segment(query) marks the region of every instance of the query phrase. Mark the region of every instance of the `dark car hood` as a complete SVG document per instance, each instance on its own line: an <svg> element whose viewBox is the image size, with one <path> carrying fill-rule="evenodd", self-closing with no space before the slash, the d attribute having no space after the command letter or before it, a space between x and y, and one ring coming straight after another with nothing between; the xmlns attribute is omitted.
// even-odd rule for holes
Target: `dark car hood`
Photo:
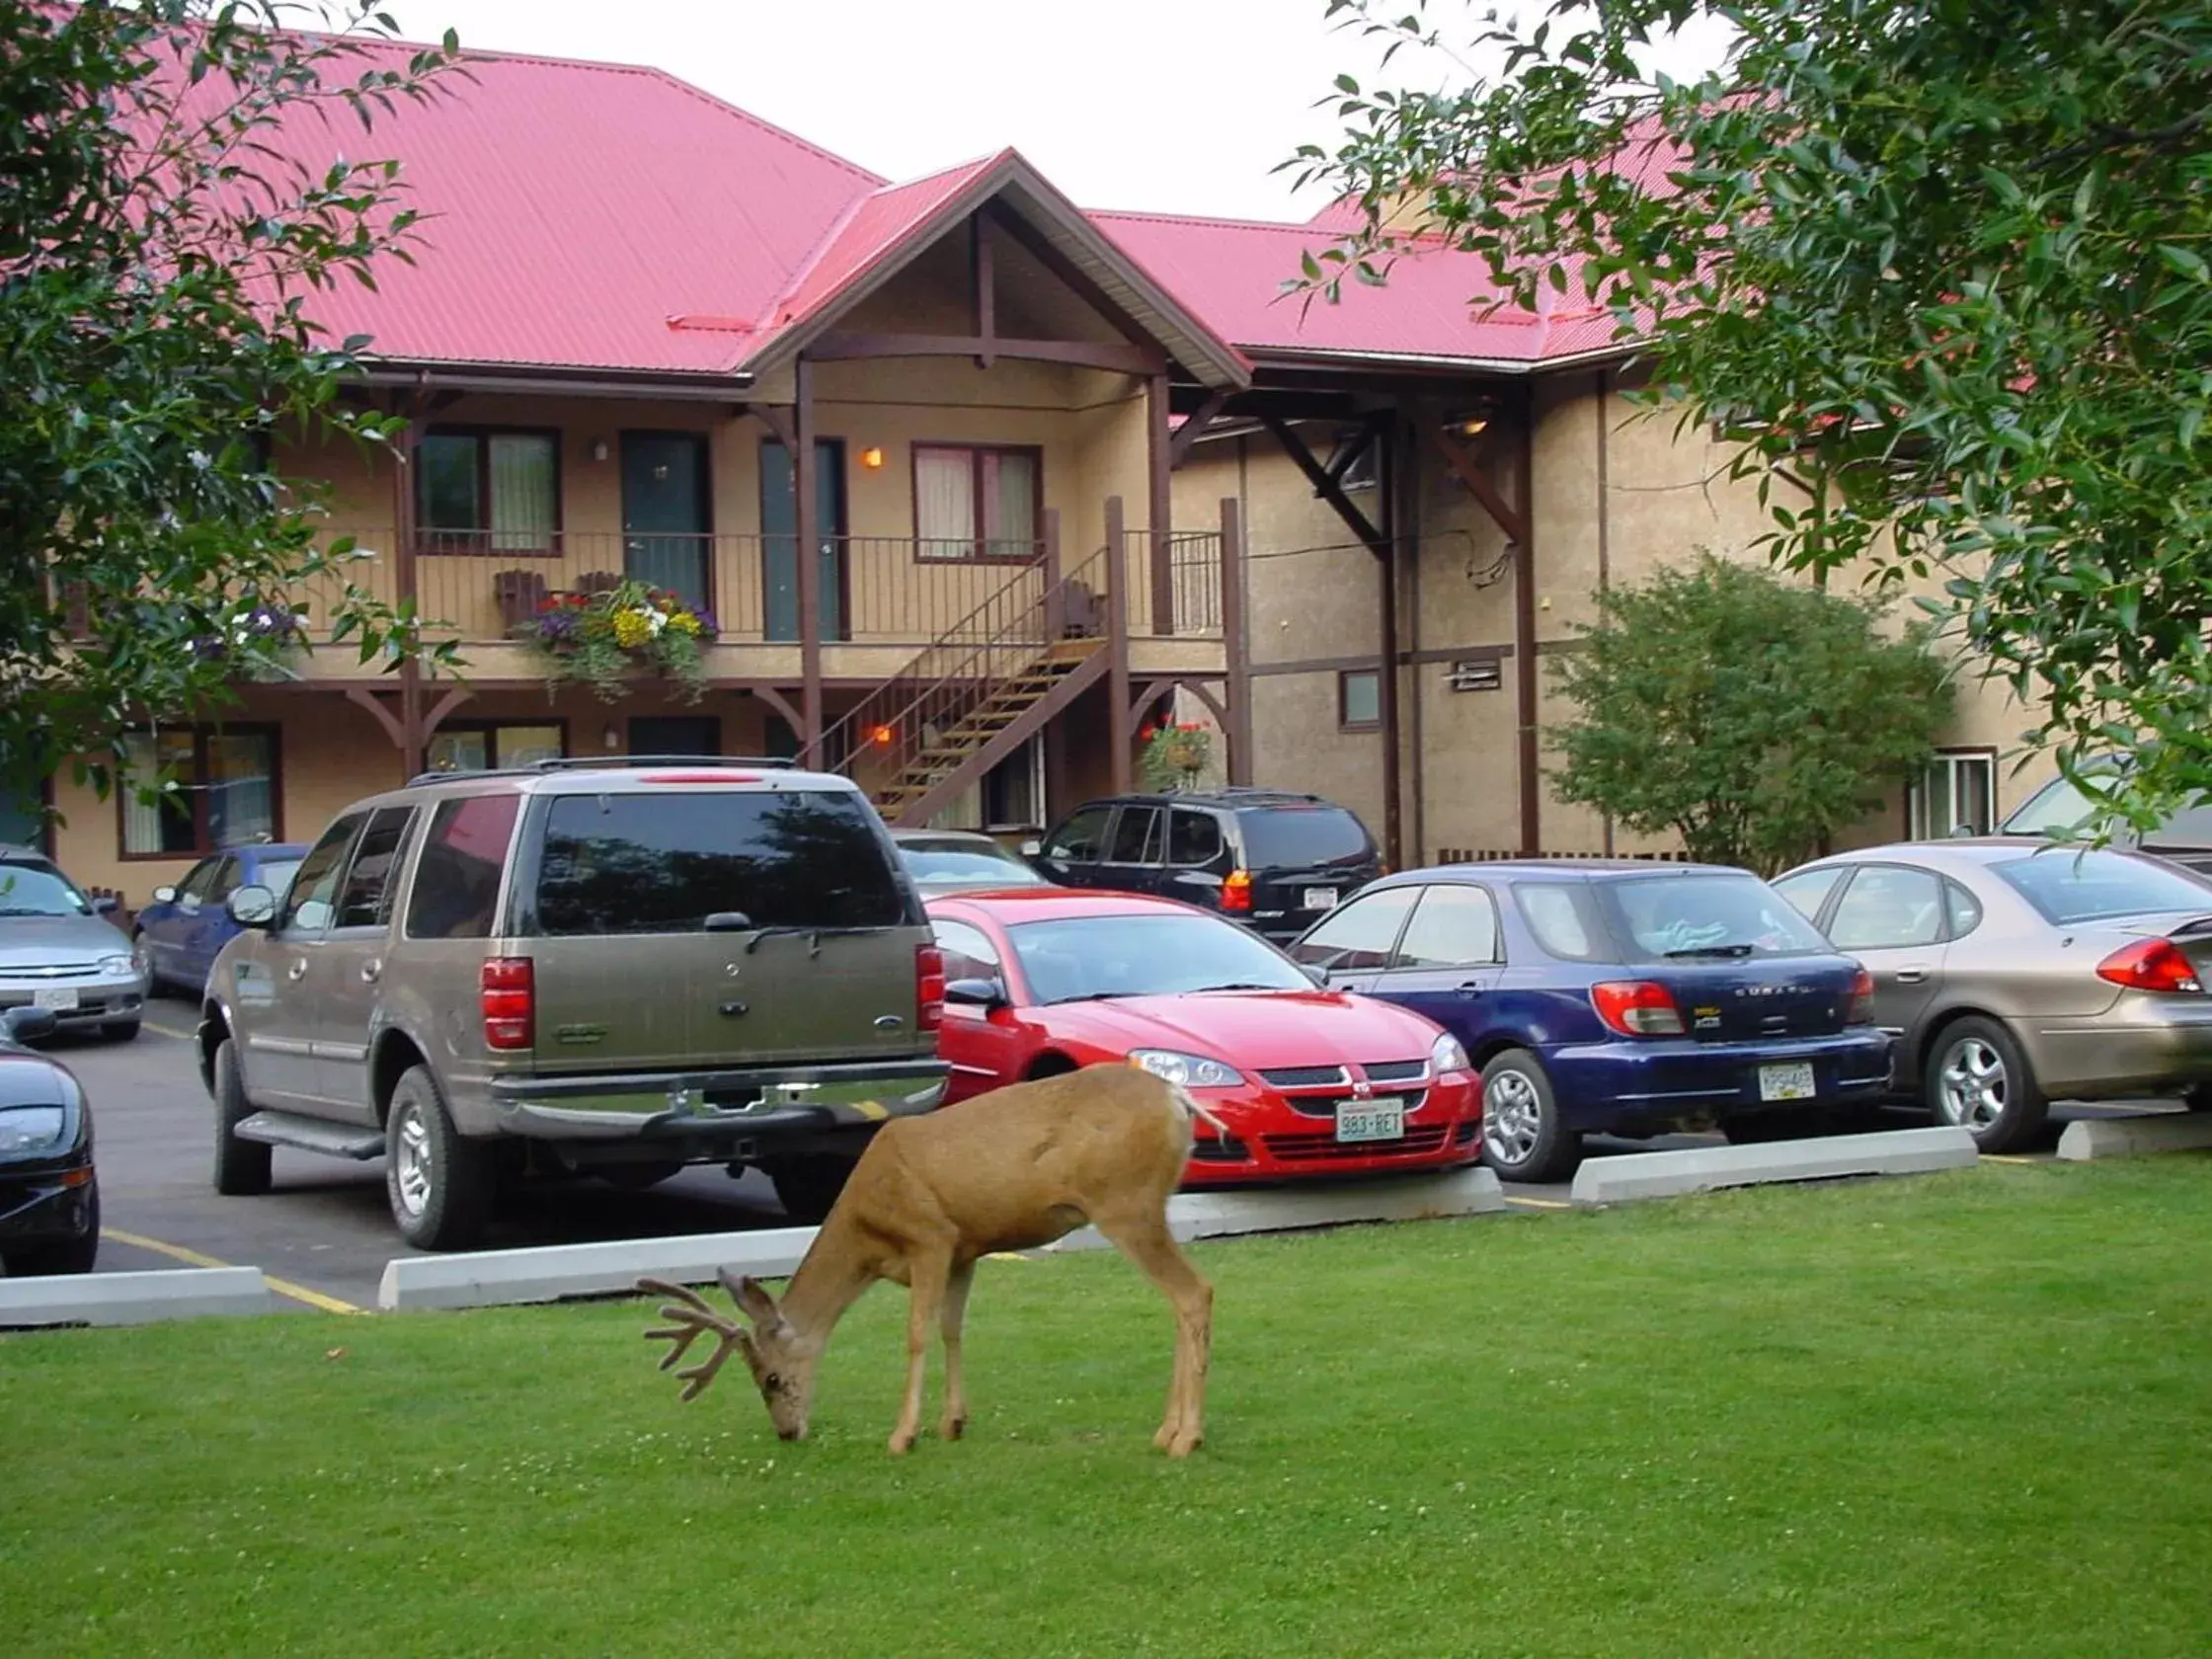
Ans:
<svg viewBox="0 0 2212 1659"><path fill-rule="evenodd" d="M71 1073L40 1055L0 1044L0 1111L14 1106L50 1105L70 1105L80 1097Z"/></svg>
<svg viewBox="0 0 2212 1659"><path fill-rule="evenodd" d="M1146 1048L1171 1049L1219 1059L1245 1068L1302 1067L1426 1060L1439 1032L1425 1017L1371 999L1337 992L1285 990L1144 996L1051 1006L1046 1012L1053 1027L1117 1052Z"/></svg>

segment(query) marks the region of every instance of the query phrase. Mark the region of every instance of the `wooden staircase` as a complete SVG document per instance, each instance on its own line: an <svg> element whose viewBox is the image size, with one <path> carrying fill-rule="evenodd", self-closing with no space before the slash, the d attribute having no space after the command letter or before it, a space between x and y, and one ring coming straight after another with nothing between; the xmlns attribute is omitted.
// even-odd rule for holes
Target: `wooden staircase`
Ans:
<svg viewBox="0 0 2212 1659"><path fill-rule="evenodd" d="M935 728L892 780L870 792L886 822L902 827L919 803L936 794L959 773L956 793L967 786L971 771L979 775L996 760L972 768L969 763L996 740L1016 733L1014 745L1024 741L1044 723L1025 719L1106 647L1103 640L1094 638L1058 641L1016 672L987 684L975 704L946 727Z"/></svg>

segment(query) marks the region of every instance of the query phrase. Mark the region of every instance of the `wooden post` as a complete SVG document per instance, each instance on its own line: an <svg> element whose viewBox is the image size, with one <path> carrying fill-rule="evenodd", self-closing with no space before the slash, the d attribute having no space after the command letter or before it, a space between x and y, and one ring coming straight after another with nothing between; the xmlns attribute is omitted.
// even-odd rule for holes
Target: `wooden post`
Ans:
<svg viewBox="0 0 2212 1659"><path fill-rule="evenodd" d="M1147 507L1149 522L1150 605L1150 634L1167 637L1175 632L1174 580L1171 558L1170 524L1172 515L1170 479L1169 383L1166 374L1153 374L1146 381L1147 455Z"/></svg>
<svg viewBox="0 0 2212 1659"><path fill-rule="evenodd" d="M796 360L792 462L794 477L797 577L802 665L802 731L799 735L803 763L818 766L824 762L819 750L823 733L822 631L816 430L811 362L803 356Z"/></svg>
<svg viewBox="0 0 2212 1659"><path fill-rule="evenodd" d="M1059 588L1063 580L1060 516L1058 509L1047 509L1043 514L1040 565L1046 642L1049 648L1062 640L1066 632L1066 596Z"/></svg>
<svg viewBox="0 0 2212 1659"><path fill-rule="evenodd" d="M420 615L415 470L424 418L411 407L397 449L394 490L396 547L394 551L395 603L403 606L413 599L418 620ZM426 769L426 743L421 663L412 652L400 664L400 723L399 744L402 781L414 778Z"/></svg>
<svg viewBox="0 0 2212 1659"><path fill-rule="evenodd" d="M1515 505L1521 528L1515 560L1514 618L1518 752L1522 851L1533 855L1541 849L1539 756L1539 682L1537 653L1536 540L1533 496L1533 452L1536 407L1533 385L1521 399L1519 431L1515 456Z"/></svg>
<svg viewBox="0 0 2212 1659"><path fill-rule="evenodd" d="M1220 558L1221 613L1225 665L1228 740L1227 779L1232 786L1253 783L1251 682L1244 590L1245 565L1240 501L1230 496L1221 501Z"/></svg>
<svg viewBox="0 0 2212 1659"><path fill-rule="evenodd" d="M1379 714L1382 747L1384 856L1391 870L1404 869L1402 827L1401 740L1399 702L1399 646L1394 487L1399 466L1411 464L1411 458L1399 454L1393 432L1378 433L1373 441L1383 446L1379 496L1382 513L1381 536L1374 548L1379 556L1380 633Z"/></svg>
<svg viewBox="0 0 2212 1659"><path fill-rule="evenodd" d="M1133 765L1130 712L1130 668L1128 600L1129 574L1124 556L1125 513L1122 497L1110 497L1105 505L1107 554L1106 593L1108 628L1109 672L1108 695L1109 715L1110 792L1123 793L1131 788Z"/></svg>

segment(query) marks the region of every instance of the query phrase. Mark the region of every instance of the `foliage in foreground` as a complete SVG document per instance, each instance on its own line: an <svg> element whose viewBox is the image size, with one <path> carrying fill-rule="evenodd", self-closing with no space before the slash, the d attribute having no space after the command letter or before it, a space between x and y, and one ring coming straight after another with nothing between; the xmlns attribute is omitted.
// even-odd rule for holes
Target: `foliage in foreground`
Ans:
<svg viewBox="0 0 2212 1659"><path fill-rule="evenodd" d="M968 1324L971 1440L884 1457L903 1367L904 1300L882 1293L860 1304L827 1361L813 1441L780 1445L740 1376L685 1407L642 1341L643 1304L348 1319L315 1316L0 1338L0 1585L12 1655L457 1652L1063 1655L1791 1654L2202 1655L2212 1644L2202 1545L2212 1527L2212 1161L2185 1155L2129 1165L1999 1166L1910 1181L1730 1195L1598 1215L1485 1218L1200 1247L1219 1296L1209 1447L1178 1465L1148 1448L1168 1369L1170 1324L1158 1295L1108 1254L985 1265Z"/></svg>
<svg viewBox="0 0 2212 1659"><path fill-rule="evenodd" d="M2029 705L2070 771L2084 750L2121 748L2137 756L2119 799L2137 825L2212 780L2212 9L2190 0L1563 0L1506 13L1461 0L1327 0L1327 12L1384 48L1440 43L1498 71L1441 91L1373 89L1339 78L1345 140L1332 152L1308 145L1290 166L1365 206L1366 226L1306 269L1311 284L1384 279L1389 261L1427 235L1478 253L1524 304L1545 288L1607 306L1648 353L1690 422L1720 421L1741 439L1736 474L1756 478L1775 519L1770 551L1795 569L1940 572L1962 636ZM1722 67L1686 83L1646 69L1648 43L1689 23L1720 21L1737 37Z"/></svg>
<svg viewBox="0 0 2212 1659"><path fill-rule="evenodd" d="M401 202L397 163L360 158L312 169L282 154L277 133L329 130L334 155L401 100L424 98L458 50L453 40L402 61L364 55L360 41L391 32L372 0L0 0L0 785L31 787L76 755L108 756L88 769L103 789L127 755L125 728L198 713L229 700L231 678L280 675L286 644L259 623L310 577L343 598L310 621L326 641L357 640L362 662L422 651L419 618L381 604L347 578L352 548L316 542L315 496L273 471L268 440L276 432L384 443L399 422L336 394L367 341L333 341L313 322L313 293L342 282L371 283L378 259L405 256L415 217Z"/></svg>
<svg viewBox="0 0 2212 1659"><path fill-rule="evenodd" d="M1688 568L1662 570L1642 584L1598 594L1599 620L1579 627L1583 649L1553 657L1554 675L1579 712L1553 735L1564 761L1553 776L1561 799L1598 806L1640 834L1677 833L1693 858L1776 873L1818 853L1831 836L1880 808L1885 793L1925 764L1950 713L1950 683L1917 630L1898 640L1882 635L1880 605L1790 583L1705 554Z"/></svg>

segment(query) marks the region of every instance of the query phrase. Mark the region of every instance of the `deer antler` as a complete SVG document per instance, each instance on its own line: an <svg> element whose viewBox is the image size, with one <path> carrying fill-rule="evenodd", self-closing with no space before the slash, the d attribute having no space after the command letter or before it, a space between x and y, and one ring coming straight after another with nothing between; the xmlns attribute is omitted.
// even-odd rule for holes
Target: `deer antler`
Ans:
<svg viewBox="0 0 2212 1659"><path fill-rule="evenodd" d="M687 1403L711 1383L731 1353L749 1345L750 1336L739 1323L716 1312L705 1301L689 1289L651 1277L637 1280L637 1290L673 1298L683 1305L662 1305L658 1315L672 1323L643 1333L646 1340L666 1340L671 1351L659 1361L659 1370L667 1371L676 1364L701 1335L712 1330L720 1339L716 1351L697 1364L675 1374L685 1385L679 1398Z"/></svg>

